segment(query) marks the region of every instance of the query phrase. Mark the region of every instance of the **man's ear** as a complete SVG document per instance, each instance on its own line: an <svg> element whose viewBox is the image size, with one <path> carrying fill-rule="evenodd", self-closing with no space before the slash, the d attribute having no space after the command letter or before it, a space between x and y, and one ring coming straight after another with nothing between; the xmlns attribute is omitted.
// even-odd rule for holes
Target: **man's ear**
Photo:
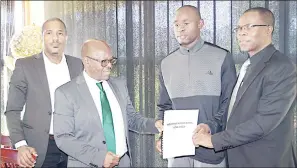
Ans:
<svg viewBox="0 0 297 168"><path fill-rule="evenodd" d="M204 20L202 19L200 19L198 27L199 27L200 30L204 25Z"/></svg>
<svg viewBox="0 0 297 168"><path fill-rule="evenodd" d="M67 34L65 38L66 40L65 39L66 43L67 45L68 38Z"/></svg>
<svg viewBox="0 0 297 168"><path fill-rule="evenodd" d="M268 26L268 34L270 35L271 34L272 36L274 28L272 26Z"/></svg>
<svg viewBox="0 0 297 168"><path fill-rule="evenodd" d="M88 59L85 57L83 57L82 60L84 62L87 64L89 64L89 59Z"/></svg>

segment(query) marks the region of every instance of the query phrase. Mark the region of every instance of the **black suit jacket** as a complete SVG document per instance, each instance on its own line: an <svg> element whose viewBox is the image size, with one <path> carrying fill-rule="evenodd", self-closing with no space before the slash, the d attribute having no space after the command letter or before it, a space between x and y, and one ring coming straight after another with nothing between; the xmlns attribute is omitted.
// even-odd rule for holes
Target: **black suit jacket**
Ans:
<svg viewBox="0 0 297 168"><path fill-rule="evenodd" d="M229 167L294 167L294 150L293 141L294 137L293 114L293 106L296 96L296 66L291 62L289 58L285 56L275 49L273 45L269 45L258 54L253 56L262 58L255 64L251 64L249 71L246 74L242 85L239 90L229 119L227 125L227 130L223 131L212 136L212 141L215 151L227 150Z"/></svg>

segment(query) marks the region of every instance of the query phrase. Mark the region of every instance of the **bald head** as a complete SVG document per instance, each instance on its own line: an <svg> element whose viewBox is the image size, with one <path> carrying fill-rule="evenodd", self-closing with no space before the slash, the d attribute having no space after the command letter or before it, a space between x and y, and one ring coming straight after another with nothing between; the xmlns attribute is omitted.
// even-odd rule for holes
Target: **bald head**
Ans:
<svg viewBox="0 0 297 168"><path fill-rule="evenodd" d="M109 53L111 52L111 48L109 46L105 41L93 39L90 39L84 42L82 47L81 54L84 59L85 56L89 56L93 54L92 53L96 52L100 52L100 51L104 52Z"/></svg>
<svg viewBox="0 0 297 168"><path fill-rule="evenodd" d="M201 18L201 15L198 9L198 8L195 7L190 5L185 5L181 7L176 11L177 16L179 13L185 13L189 15L198 20L202 19Z"/></svg>
<svg viewBox="0 0 297 168"><path fill-rule="evenodd" d="M107 80L109 79L109 76L114 63L116 62L115 58L113 58L111 49L110 47L105 41L93 39L88 39L90 40L85 41L82 47L81 53L82 57L83 65L84 63L85 72L92 78L98 81Z"/></svg>

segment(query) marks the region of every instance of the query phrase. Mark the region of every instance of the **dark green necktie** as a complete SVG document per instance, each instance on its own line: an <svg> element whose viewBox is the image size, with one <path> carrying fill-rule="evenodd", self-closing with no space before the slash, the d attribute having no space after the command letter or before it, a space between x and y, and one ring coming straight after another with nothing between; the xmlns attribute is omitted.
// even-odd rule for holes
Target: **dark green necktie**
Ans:
<svg viewBox="0 0 297 168"><path fill-rule="evenodd" d="M112 153L116 154L116 145L114 129L112 113L111 110L110 105L105 92L102 86L102 82L98 83L96 83L100 90L100 97L102 112L102 118L103 124L104 134L106 141L108 151L112 152Z"/></svg>

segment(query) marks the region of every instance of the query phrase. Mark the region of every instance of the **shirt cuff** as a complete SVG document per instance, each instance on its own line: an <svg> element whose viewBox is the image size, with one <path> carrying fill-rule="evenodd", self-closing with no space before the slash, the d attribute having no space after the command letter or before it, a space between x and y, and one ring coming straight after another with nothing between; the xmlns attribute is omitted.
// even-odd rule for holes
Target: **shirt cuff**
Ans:
<svg viewBox="0 0 297 168"><path fill-rule="evenodd" d="M26 140L22 140L18 142L15 144L15 147L16 149L22 146L26 146L25 145L27 146L27 144Z"/></svg>

